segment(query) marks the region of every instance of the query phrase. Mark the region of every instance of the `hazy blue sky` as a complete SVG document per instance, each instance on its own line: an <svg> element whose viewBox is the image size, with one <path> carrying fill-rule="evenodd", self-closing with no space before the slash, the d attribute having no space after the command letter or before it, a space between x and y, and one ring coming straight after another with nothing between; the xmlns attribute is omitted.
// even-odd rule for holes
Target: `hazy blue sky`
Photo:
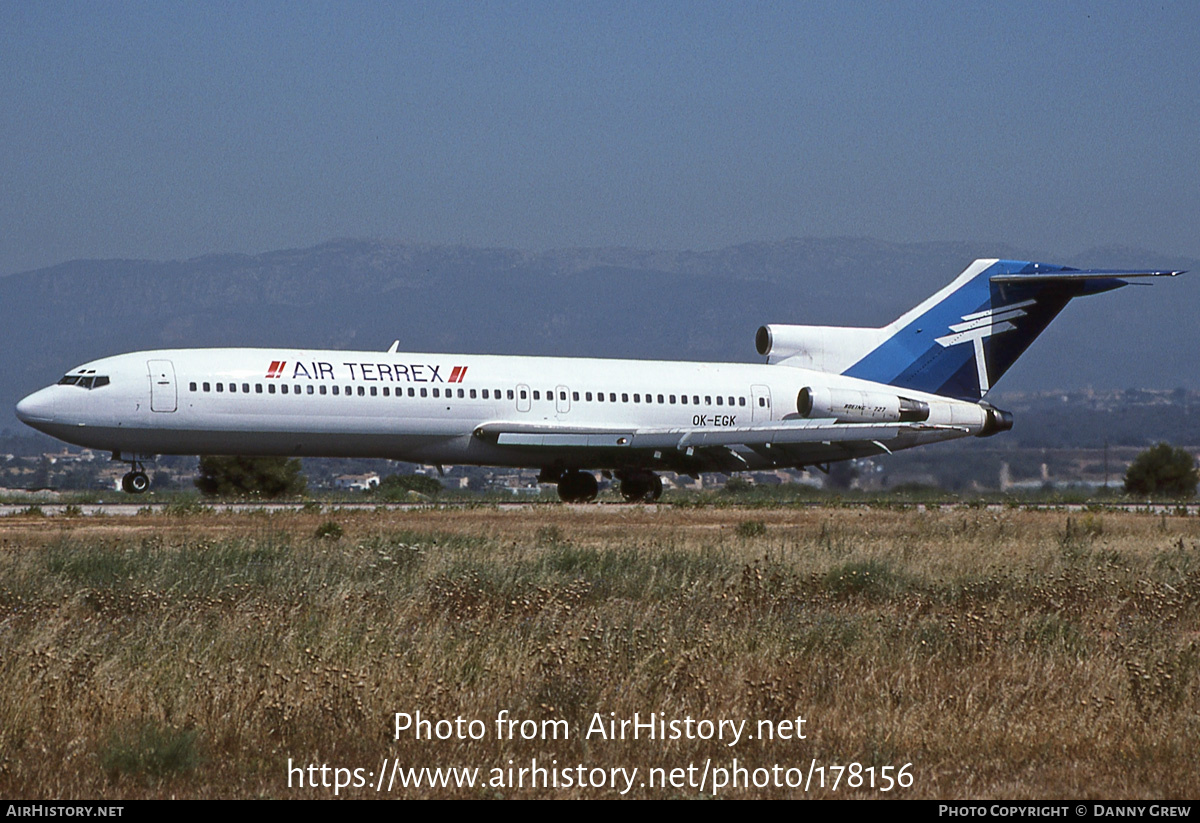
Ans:
<svg viewBox="0 0 1200 823"><path fill-rule="evenodd" d="M862 235L897 241L992 240L1063 255L1106 244L1135 245L1174 255L1200 256L1200 2L900 3L308 3L0 2L0 274L83 257L182 258L215 251L258 252L349 236L533 248L597 245L708 249L744 241L803 236Z"/></svg>

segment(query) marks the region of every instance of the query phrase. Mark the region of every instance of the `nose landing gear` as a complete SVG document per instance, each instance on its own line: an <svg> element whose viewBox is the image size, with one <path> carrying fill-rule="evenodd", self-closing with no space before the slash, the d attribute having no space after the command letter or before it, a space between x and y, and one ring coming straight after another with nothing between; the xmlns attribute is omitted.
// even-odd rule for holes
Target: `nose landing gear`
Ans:
<svg viewBox="0 0 1200 823"><path fill-rule="evenodd" d="M131 470L122 476L121 485L123 492L134 494L141 494L147 491L150 485L150 480L144 469L142 460L135 458L125 458L119 453L114 452L111 459L130 464Z"/></svg>
<svg viewBox="0 0 1200 823"><path fill-rule="evenodd" d="M143 471L130 471L123 476L121 482L123 490L128 493L139 494L143 493L149 488L150 482L147 474Z"/></svg>

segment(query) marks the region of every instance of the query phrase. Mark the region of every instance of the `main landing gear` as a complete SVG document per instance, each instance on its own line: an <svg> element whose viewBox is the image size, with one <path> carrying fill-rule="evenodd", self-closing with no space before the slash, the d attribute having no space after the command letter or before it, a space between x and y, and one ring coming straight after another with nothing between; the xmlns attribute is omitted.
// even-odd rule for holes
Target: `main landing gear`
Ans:
<svg viewBox="0 0 1200 823"><path fill-rule="evenodd" d="M662 496L663 486L661 478L653 472L645 470L627 470L618 472L615 474L620 483L620 493L626 502L655 502Z"/></svg>
<svg viewBox="0 0 1200 823"><path fill-rule="evenodd" d="M144 469L143 463L136 459L124 459L118 454L114 453L113 459L131 464L131 470L122 476L121 485L124 492L134 494L141 494L147 491L150 485L150 480Z"/></svg>
<svg viewBox="0 0 1200 823"><path fill-rule="evenodd" d="M559 497L563 502L572 503L590 502L596 499L598 492L598 485L595 475L587 471L543 469L538 479L540 483L556 483ZM620 493L626 502L655 502L662 496L663 486L661 478L652 471L641 469L616 471L613 476L620 482ZM606 477L611 475L605 472Z"/></svg>
<svg viewBox="0 0 1200 823"><path fill-rule="evenodd" d="M557 483L557 489L560 499L564 502L571 503L590 502L596 499L599 490L597 481L594 475L588 472L578 471L563 471L555 477L547 477L549 473L543 470L542 474L539 478L539 482L552 482Z"/></svg>

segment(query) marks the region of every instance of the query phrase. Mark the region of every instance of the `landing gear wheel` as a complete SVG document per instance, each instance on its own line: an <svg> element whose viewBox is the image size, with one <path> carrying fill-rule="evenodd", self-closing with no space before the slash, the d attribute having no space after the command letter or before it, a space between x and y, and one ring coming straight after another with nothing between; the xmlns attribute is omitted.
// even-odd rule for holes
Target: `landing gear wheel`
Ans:
<svg viewBox="0 0 1200 823"><path fill-rule="evenodd" d="M638 478L631 478L621 482L620 487L620 492L625 502L630 503L639 502L645 499L648 490L645 484Z"/></svg>
<svg viewBox="0 0 1200 823"><path fill-rule="evenodd" d="M578 502L589 502L595 500L598 494L598 484L594 475L588 472L565 472L558 480L557 490L560 498L563 502L573 503Z"/></svg>
<svg viewBox="0 0 1200 823"><path fill-rule="evenodd" d="M639 472L626 475L621 479L620 492L624 500L629 503L640 502L655 502L661 497L663 489L661 478L652 472Z"/></svg>
<svg viewBox="0 0 1200 823"><path fill-rule="evenodd" d="M656 502L661 498L663 490L663 484L661 478L657 475L651 475L650 487L645 499L649 502Z"/></svg>
<svg viewBox="0 0 1200 823"><path fill-rule="evenodd" d="M150 481L147 475L141 471L132 471L125 474L122 478L122 488L125 492L135 494L143 494L149 487Z"/></svg>

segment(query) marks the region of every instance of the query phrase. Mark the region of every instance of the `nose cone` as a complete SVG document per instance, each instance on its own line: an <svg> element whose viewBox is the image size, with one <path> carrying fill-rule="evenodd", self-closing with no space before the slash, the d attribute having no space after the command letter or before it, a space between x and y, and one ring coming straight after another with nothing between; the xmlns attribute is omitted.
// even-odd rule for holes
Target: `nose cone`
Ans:
<svg viewBox="0 0 1200 823"><path fill-rule="evenodd" d="M27 396L18 403L15 409L16 416L23 422L37 428L39 423L49 423L54 421L54 401L52 388L45 388Z"/></svg>

